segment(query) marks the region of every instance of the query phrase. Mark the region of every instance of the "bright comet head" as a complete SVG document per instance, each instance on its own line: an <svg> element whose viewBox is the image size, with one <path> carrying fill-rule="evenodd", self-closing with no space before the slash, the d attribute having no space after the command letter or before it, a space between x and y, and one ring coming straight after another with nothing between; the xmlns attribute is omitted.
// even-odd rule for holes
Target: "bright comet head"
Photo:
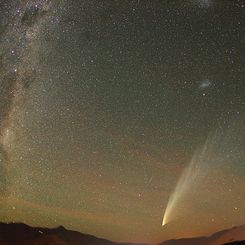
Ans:
<svg viewBox="0 0 245 245"><path fill-rule="evenodd" d="M165 220L165 216L164 215L162 223L162 227L166 225L167 224Z"/></svg>

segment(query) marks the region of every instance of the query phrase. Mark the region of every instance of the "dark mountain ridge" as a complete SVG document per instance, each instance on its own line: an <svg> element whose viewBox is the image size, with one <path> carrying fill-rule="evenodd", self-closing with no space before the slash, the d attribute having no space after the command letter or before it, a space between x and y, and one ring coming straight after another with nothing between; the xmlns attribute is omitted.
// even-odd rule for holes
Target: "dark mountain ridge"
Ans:
<svg viewBox="0 0 245 245"><path fill-rule="evenodd" d="M57 245L137 245L132 243L118 243L114 242L104 239L95 237L91 235L83 234L79 232L65 229L62 225L56 228L51 228L31 227L25 224L19 223L0 223L0 245ZM238 241L245 239L245 225L235 227L215 233L209 237L205 237L187 238L170 240L163 242L157 245L217 245L226 244L233 245L237 244L241 245L245 244L245 241Z"/></svg>
<svg viewBox="0 0 245 245"><path fill-rule="evenodd" d="M215 233L210 236L204 237L188 238L178 239L168 240L161 243L158 245L219 245L228 244L232 242L241 242L237 244L239 244L245 240L245 225L241 225L241 226L232 227L231 229L222 230Z"/></svg>
<svg viewBox="0 0 245 245"><path fill-rule="evenodd" d="M117 243L90 235L79 233L80 232L65 229L62 225L56 228L51 228L31 227L25 224L19 223L11 223L7 224L3 223L0 223L0 245L5 244L11 245L24 244L26 245L31 244L68 244L75 245L79 244L88 245L134 245L130 243Z"/></svg>
<svg viewBox="0 0 245 245"><path fill-rule="evenodd" d="M233 242L224 244L225 245L245 245L245 241L237 241Z"/></svg>

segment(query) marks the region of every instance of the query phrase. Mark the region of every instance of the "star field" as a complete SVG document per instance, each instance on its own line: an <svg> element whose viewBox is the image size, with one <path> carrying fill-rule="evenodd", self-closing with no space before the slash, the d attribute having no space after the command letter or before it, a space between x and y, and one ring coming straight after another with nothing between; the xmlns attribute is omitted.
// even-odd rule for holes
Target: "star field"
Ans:
<svg viewBox="0 0 245 245"><path fill-rule="evenodd" d="M245 222L245 179L244 127L245 113L244 48L244 1L191 0L181 1L65 1L38 0L10 1L0 2L0 202L0 222L24 222L32 225L50 227L61 225L71 229L117 241L147 242L154 243L173 238L204 235ZM198 171L171 214L173 219L165 228L161 226L164 211L179 179L186 168L194 160Z"/></svg>

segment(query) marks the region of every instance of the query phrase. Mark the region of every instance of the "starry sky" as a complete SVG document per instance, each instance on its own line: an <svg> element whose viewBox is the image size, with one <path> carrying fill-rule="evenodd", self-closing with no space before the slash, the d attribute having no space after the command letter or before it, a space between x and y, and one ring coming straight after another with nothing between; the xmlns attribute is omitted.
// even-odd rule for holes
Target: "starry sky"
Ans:
<svg viewBox="0 0 245 245"><path fill-rule="evenodd" d="M64 0L1 0L0 8L0 222L23 222L35 226L52 227L62 225L67 228L117 241L145 242L154 243L173 238L204 235L226 228L245 223L245 137L244 20L245 2L238 0L172 0L133 0L129 1L95 0L86 1ZM162 219L171 196L177 197L169 216L169 223L162 228ZM181 182L182 188L175 188L193 162L195 166L188 181Z"/></svg>

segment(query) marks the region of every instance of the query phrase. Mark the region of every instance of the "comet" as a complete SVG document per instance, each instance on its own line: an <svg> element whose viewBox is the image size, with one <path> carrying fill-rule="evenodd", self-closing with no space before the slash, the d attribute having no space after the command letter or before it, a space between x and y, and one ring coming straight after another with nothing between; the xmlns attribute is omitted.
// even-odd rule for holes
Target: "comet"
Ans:
<svg viewBox="0 0 245 245"><path fill-rule="evenodd" d="M242 152L242 149L238 148L242 136L240 132L244 126L243 122L244 120L233 118L226 124L219 127L214 131L209 134L205 143L195 151L191 160L184 169L177 182L175 187L169 197L162 220L162 227L165 227L170 222L177 219L181 213L183 216L183 209L182 207L191 200L194 207L195 202L200 202L196 192L200 193L204 190L206 190L209 185L210 181L215 180L217 184L220 183L219 186L223 186L224 179L222 178L218 179L219 173L225 174L226 180L228 182L233 182L234 175L230 173L234 163L230 154L234 152ZM215 201L206 194L205 199L211 202Z"/></svg>
<svg viewBox="0 0 245 245"><path fill-rule="evenodd" d="M176 208L180 202L184 199L185 195L194 183L198 176L200 172L200 167L205 159L208 144L206 143L201 150L197 150L191 160L187 167L185 168L178 181L175 188L170 196L163 216L162 223L162 227L166 226L173 218Z"/></svg>
<svg viewBox="0 0 245 245"><path fill-rule="evenodd" d="M163 216L162 226L165 226L166 224Z"/></svg>
<svg viewBox="0 0 245 245"><path fill-rule="evenodd" d="M186 197L190 194L190 190L194 189L198 186L205 184L211 177L217 167L218 166L224 168L230 169L232 165L225 156L231 152L232 147L237 144L235 143L238 137L239 138L237 131L240 127L240 121L231 121L229 128L219 128L214 132L210 134L203 146L195 151L191 160L189 164L185 168L182 173L177 183L175 188L169 197L162 221L162 227L163 227L175 218L180 204L184 203ZM213 168L213 173L209 171ZM217 176L213 176L213 178L217 178Z"/></svg>

